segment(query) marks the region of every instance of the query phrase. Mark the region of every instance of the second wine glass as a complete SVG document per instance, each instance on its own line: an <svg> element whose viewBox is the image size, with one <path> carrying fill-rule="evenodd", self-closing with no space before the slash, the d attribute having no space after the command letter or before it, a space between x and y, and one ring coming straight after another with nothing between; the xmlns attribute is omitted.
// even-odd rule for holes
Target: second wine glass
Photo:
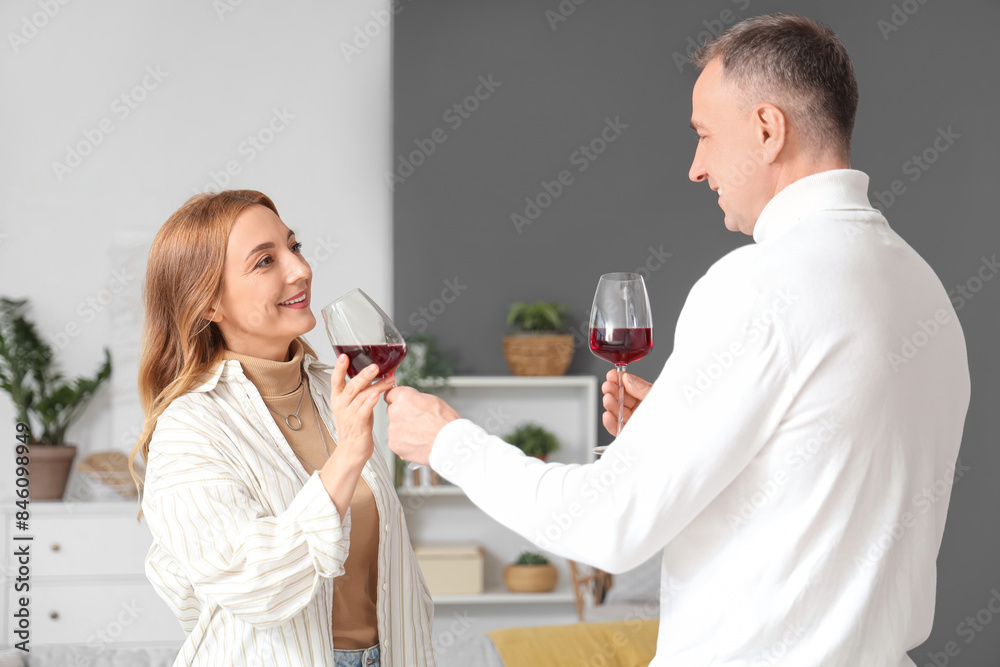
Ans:
<svg viewBox="0 0 1000 667"><path fill-rule="evenodd" d="M322 310L323 320L331 343L337 355L346 354L349 359L348 376L352 378L372 363L378 364L379 372L373 381L384 379L394 372L406 355L406 345L404 339L388 315L361 289L355 289L333 301Z"/></svg>
<svg viewBox="0 0 1000 667"><path fill-rule="evenodd" d="M590 348L595 355L614 364L618 372L619 398L617 436L621 433L623 424L624 390L622 376L628 364L647 355L653 347L653 327L649 302L645 284L641 275L636 273L609 273L601 276L595 295L590 321ZM598 447L595 453L602 454L604 447Z"/></svg>

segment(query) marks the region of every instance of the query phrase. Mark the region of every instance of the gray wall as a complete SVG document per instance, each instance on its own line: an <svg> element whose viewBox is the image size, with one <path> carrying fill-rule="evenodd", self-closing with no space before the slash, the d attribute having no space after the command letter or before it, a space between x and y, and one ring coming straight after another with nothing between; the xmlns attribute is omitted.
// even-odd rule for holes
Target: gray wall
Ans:
<svg viewBox="0 0 1000 667"><path fill-rule="evenodd" d="M978 282L977 272L1000 248L995 210L998 100L996 67L1000 57L995 32L1000 14L995 0L907 0L894 4L888 1L839 3L754 0L695 2L564 0L561 7L574 9L563 21L550 20L560 8L558 1L402 0L394 37L394 165L399 171L394 193L394 316L403 329L434 334L462 374L509 374L500 349L507 307L516 300L570 301L584 326L599 274L658 265L650 249L671 255L647 277L655 324L655 351L632 367L636 373L654 379L671 351L673 327L689 288L717 258L752 239L725 231L720 210L707 187L686 180L696 141L688 126L694 69L675 60L708 25L717 29L735 17L794 10L827 23L838 33L853 57L862 93L851 165L870 174L873 203L898 180L896 200L882 199L890 224L931 263L949 291L968 284L972 298L954 301L968 340L973 391L960 462L971 469L956 483L939 564L938 603L932 637L911 654L918 665L933 664L929 655L951 649L948 665L995 667L1000 661L1000 620L984 609L1000 585L1000 532L997 521L1000 458L997 446L997 333L1000 280ZM510 216L524 213L526 197L535 198L564 169L574 178L534 222L517 230ZM587 169L573 151L599 134L607 118L618 118L628 126ZM610 367L579 347L569 373L603 375ZM476 92L480 76L500 83L490 93L484 86L467 119L448 109ZM939 128L959 135L944 153L932 154ZM398 159L418 149L418 140L425 148L411 174ZM927 149L934 162L923 172L907 162Z"/></svg>

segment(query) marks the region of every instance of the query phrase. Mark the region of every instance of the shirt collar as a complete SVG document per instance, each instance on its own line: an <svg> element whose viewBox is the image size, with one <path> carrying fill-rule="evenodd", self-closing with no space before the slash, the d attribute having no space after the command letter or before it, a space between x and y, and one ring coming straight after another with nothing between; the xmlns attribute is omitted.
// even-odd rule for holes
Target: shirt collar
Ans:
<svg viewBox="0 0 1000 667"><path fill-rule="evenodd" d="M835 169L812 174L793 182L773 196L763 209L754 227L753 234L754 241L758 243L778 237L811 213L828 210L873 210L867 195L869 176L863 172L851 169Z"/></svg>

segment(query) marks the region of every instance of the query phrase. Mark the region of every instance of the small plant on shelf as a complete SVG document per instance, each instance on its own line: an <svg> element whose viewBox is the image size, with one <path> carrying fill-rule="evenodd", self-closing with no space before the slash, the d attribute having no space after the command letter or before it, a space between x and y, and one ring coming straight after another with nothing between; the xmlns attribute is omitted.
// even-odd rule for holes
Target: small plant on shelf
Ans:
<svg viewBox="0 0 1000 667"><path fill-rule="evenodd" d="M569 313L571 309L570 304L537 301L533 303L518 302L511 305L506 320L507 325L513 334L504 336L502 341L505 360L513 373L519 376L559 376L565 374L574 353L573 336L566 333Z"/></svg>
<svg viewBox="0 0 1000 667"><path fill-rule="evenodd" d="M535 303L517 302L510 307L507 318L507 326L516 332L528 334L544 334L548 333L561 334L566 332L568 314L571 310L571 305L564 303L558 304L550 302L536 301Z"/></svg>
<svg viewBox="0 0 1000 667"><path fill-rule="evenodd" d="M521 554L515 562L516 565L546 565L550 563L547 558L541 554L536 552L524 551Z"/></svg>
<svg viewBox="0 0 1000 667"><path fill-rule="evenodd" d="M529 421L521 425L510 434L504 438L505 442L515 446L522 450L526 455L535 457L545 461L548 454L557 451L559 447L559 443L555 435L537 424Z"/></svg>
<svg viewBox="0 0 1000 667"><path fill-rule="evenodd" d="M509 591L519 593L539 593L552 591L556 585L558 577L558 570L540 553L528 551L523 551L514 564L509 564L504 568L503 577L505 585Z"/></svg>

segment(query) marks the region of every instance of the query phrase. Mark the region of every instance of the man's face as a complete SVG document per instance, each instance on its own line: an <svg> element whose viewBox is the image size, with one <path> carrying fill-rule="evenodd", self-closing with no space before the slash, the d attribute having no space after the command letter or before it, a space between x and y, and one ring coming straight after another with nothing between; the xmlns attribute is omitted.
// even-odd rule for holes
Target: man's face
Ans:
<svg viewBox="0 0 1000 667"><path fill-rule="evenodd" d="M699 135L698 144L689 175L693 182L707 181L711 189L719 194L718 202L725 214L726 229L750 235L762 210L773 194L773 183L769 183L769 167L763 163L753 109L740 112L736 89L723 79L721 60L716 58L705 67L695 84L692 96L692 126Z"/></svg>

